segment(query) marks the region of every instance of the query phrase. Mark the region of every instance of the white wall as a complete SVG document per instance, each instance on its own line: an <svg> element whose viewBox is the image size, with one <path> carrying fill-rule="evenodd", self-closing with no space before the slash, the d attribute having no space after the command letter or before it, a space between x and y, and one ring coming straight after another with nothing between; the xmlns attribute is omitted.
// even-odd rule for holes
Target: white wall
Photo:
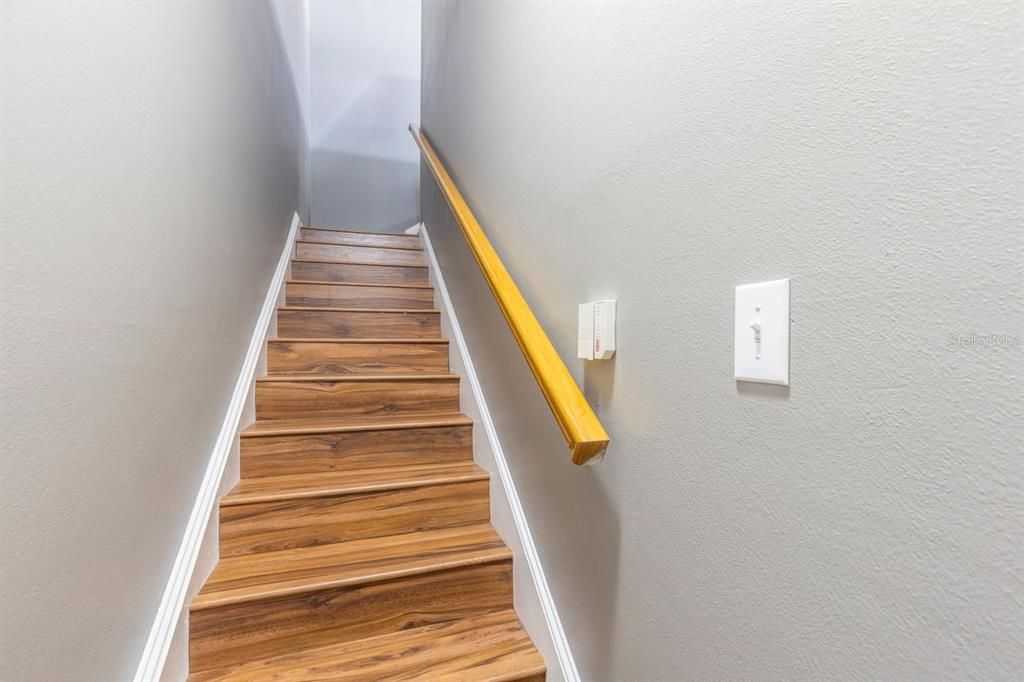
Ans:
<svg viewBox="0 0 1024 682"><path fill-rule="evenodd" d="M270 0L281 35L304 125L308 129L308 124L310 109L310 85L309 4L308 0Z"/></svg>
<svg viewBox="0 0 1024 682"><path fill-rule="evenodd" d="M312 224L395 230L418 222L418 155L407 131L409 122L419 122L420 22L420 0L312 0L310 4L312 210Z"/></svg>
<svg viewBox="0 0 1024 682"><path fill-rule="evenodd" d="M303 153L300 170L301 174L301 184L304 191L303 202L304 206L310 206L312 199L311 195L309 126L310 114L310 83L309 4L308 0L270 0L287 59L300 112L300 119L302 123ZM304 215L308 217L308 211Z"/></svg>
<svg viewBox="0 0 1024 682"><path fill-rule="evenodd" d="M594 467L572 467L564 442L427 170L423 176L423 212L584 680L999 680L1020 679L1024 664L1024 403L1021 393L1024 326L1022 11L1019 2L535 2L431 2L424 5L423 125L518 284L597 409L613 439L605 461ZM736 284L792 277L792 385L790 389L733 382L733 297ZM585 366L575 358L576 303L601 297L619 299L619 352L614 362ZM982 347L950 338L975 334L1008 334L1009 345Z"/></svg>
<svg viewBox="0 0 1024 682"><path fill-rule="evenodd" d="M29 681L130 679L144 645L293 211L302 204L301 170L305 137L287 61L270 6L264 2L27 2L2 2L0 29L2 72L2 158L0 162L0 416L4 438L0 439L0 678Z"/></svg>

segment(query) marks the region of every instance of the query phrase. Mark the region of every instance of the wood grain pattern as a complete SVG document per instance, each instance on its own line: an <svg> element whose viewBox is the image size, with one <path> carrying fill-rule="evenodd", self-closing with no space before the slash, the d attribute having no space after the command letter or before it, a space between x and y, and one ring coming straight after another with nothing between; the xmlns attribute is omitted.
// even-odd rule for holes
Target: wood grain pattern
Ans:
<svg viewBox="0 0 1024 682"><path fill-rule="evenodd" d="M325 231L373 235L396 235L405 233L383 232L376 230L370 230L354 226L334 226L311 225L303 227L310 229Z"/></svg>
<svg viewBox="0 0 1024 682"><path fill-rule="evenodd" d="M572 462L582 464L604 451L609 441L607 433L524 298L428 140L418 127L410 124L410 130L450 207L484 276L487 281L534 376L538 383L569 446Z"/></svg>
<svg viewBox="0 0 1024 682"><path fill-rule="evenodd" d="M192 610L190 616L190 663L193 672L231 666L330 643L334 644L509 609L512 605L512 567L509 558L498 561L423 572L375 582L354 582L346 585L228 604L219 608Z"/></svg>
<svg viewBox="0 0 1024 682"><path fill-rule="evenodd" d="M435 423L417 427L413 421L409 427L398 424L393 427L383 424L375 430L347 430L343 427L332 430L286 426L276 432L267 432L263 435L254 434L251 430L243 433L240 458L241 476L245 479L276 475L348 471L385 466L406 466L416 464L448 464L472 460L472 426L470 421L460 415L438 417ZM268 421L261 424L272 424L276 422Z"/></svg>
<svg viewBox="0 0 1024 682"><path fill-rule="evenodd" d="M219 502L220 560L188 610L191 680L413 679L488 682L542 682L545 664L512 610L512 553L489 524L489 474L473 462L471 420L459 413L459 378L448 373L448 345L440 336L440 315L434 304L417 238L304 228L297 249L311 259L294 259L285 294L289 305L277 309L278 338L267 341L267 375L255 380L256 422L240 433L240 480ZM323 259L360 261L323 263Z"/></svg>
<svg viewBox="0 0 1024 682"><path fill-rule="evenodd" d="M489 682L544 680L545 665L512 609L387 634L348 643L327 645L313 650L287 654L193 676L194 682L221 680L228 682L247 682L254 679L296 682L327 678L335 682L377 682L381 680L485 680Z"/></svg>
<svg viewBox="0 0 1024 682"><path fill-rule="evenodd" d="M300 259L362 264L384 264L410 266L423 266L427 264L422 251L328 244L313 243L299 240L296 244L295 257Z"/></svg>
<svg viewBox="0 0 1024 682"><path fill-rule="evenodd" d="M510 552L488 523L471 526L357 540L336 544L221 559L190 606L191 612L347 585L372 582L458 566L501 561L510 558Z"/></svg>
<svg viewBox="0 0 1024 682"><path fill-rule="evenodd" d="M433 374L446 373L449 368L448 342L443 340L368 340L364 342L349 340L323 340L276 339L268 341L267 352L268 374L389 374L422 373Z"/></svg>
<svg viewBox="0 0 1024 682"><path fill-rule="evenodd" d="M255 401L257 420L302 417L367 414L381 415L454 412L459 409L459 378L453 375L331 376L304 377L284 375L264 377L256 380Z"/></svg>
<svg viewBox="0 0 1024 682"><path fill-rule="evenodd" d="M329 280L322 280L300 279L288 278L285 283L314 284L336 285L343 284L354 287L391 287L417 289L433 289L433 284L425 283L385 282L376 283L370 282L340 282ZM366 266L369 267L390 267L388 266ZM343 264L328 264L331 265L345 265Z"/></svg>
<svg viewBox="0 0 1024 682"><path fill-rule="evenodd" d="M440 311L379 310L373 311L331 309L327 308L303 308L281 307L278 311L278 333L284 337L308 338L429 338L440 339Z"/></svg>
<svg viewBox="0 0 1024 682"><path fill-rule="evenodd" d="M424 484L422 480L396 481L394 487L375 491L342 493L328 496L300 497L264 502L223 506L220 513L220 557L324 545L353 540L486 522L489 518L488 480L484 479Z"/></svg>
<svg viewBox="0 0 1024 682"><path fill-rule="evenodd" d="M331 230L311 227L302 229L300 233L300 239L307 241L345 245L394 248L418 250L422 249L418 235L372 233L353 231Z"/></svg>
<svg viewBox="0 0 1024 682"><path fill-rule="evenodd" d="M451 464L417 464L399 467L395 466L386 466L369 469L347 470L313 474L290 474L241 480L222 500L221 507L272 501L319 497L396 489L406 487L454 482L488 480L487 472L470 461Z"/></svg>
<svg viewBox="0 0 1024 682"><path fill-rule="evenodd" d="M328 281L336 282L392 284L396 283L413 284L429 284L428 270L426 266L401 266L336 263L294 259L291 264L291 277L295 280Z"/></svg>
<svg viewBox="0 0 1024 682"><path fill-rule="evenodd" d="M340 431L376 431L382 429L420 428L424 427L457 424L471 424L469 418L459 413L438 413L430 415L413 415L375 416L357 415L327 418L299 418L283 420L269 420L254 422L241 432L242 438L311 433L330 433Z"/></svg>
<svg viewBox="0 0 1024 682"><path fill-rule="evenodd" d="M289 281L286 285L286 305L291 306L305 306L378 309L433 309L433 289L428 287L419 287L355 284L327 284Z"/></svg>

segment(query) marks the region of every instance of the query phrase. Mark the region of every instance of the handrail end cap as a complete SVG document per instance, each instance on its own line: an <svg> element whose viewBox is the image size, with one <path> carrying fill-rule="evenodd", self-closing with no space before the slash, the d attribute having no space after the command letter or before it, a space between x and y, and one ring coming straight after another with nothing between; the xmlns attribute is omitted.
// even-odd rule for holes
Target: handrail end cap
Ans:
<svg viewBox="0 0 1024 682"><path fill-rule="evenodd" d="M573 443L570 447L571 458L573 463L577 465L583 465L592 459L602 454L608 447L609 439Z"/></svg>

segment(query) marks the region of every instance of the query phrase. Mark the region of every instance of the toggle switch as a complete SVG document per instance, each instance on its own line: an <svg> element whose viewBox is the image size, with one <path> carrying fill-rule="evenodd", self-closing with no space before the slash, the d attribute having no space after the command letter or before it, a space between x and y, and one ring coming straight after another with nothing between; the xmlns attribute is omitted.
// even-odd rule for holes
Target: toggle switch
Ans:
<svg viewBox="0 0 1024 682"><path fill-rule="evenodd" d="M789 385L790 284L788 279L779 280L736 287L734 350L734 375L736 380L785 385Z"/></svg>
<svg viewBox="0 0 1024 682"><path fill-rule="evenodd" d="M761 355L761 350L760 346L761 342L761 324L759 320L755 320L749 324L754 333L754 340L757 347L756 355L756 359L760 359Z"/></svg>

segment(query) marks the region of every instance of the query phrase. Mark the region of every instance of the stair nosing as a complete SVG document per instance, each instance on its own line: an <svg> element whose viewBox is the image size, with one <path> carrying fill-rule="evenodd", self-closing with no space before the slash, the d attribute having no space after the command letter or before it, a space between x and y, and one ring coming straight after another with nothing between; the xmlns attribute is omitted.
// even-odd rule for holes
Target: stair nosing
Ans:
<svg viewBox="0 0 1024 682"><path fill-rule="evenodd" d="M463 567L499 563L513 560L512 550L506 545L487 549L488 555L469 558L450 558L427 565L371 574L328 579L306 585L296 585L275 589L269 588L243 595L226 596L219 599L201 600L201 592L192 601L189 606L189 613L239 604L255 602L352 586L388 582L399 578L436 573Z"/></svg>
<svg viewBox="0 0 1024 682"><path fill-rule="evenodd" d="M356 343L379 344L449 344L449 340L442 338L435 339L411 338L407 339L399 338L365 338L367 339L344 337L329 337L325 338L309 337L277 337L272 339L267 339L267 344L274 343Z"/></svg>
<svg viewBox="0 0 1024 682"><path fill-rule="evenodd" d="M474 682L518 682L524 679L524 676L529 676L546 673L547 669L545 662L533 668L511 672L505 674L492 677L474 679Z"/></svg>
<svg viewBox="0 0 1024 682"><path fill-rule="evenodd" d="M239 435L243 438L276 437L280 436L333 433L356 432L386 430L398 430L424 428L441 428L453 426L471 426L473 422L470 418L460 413L452 413L451 416L435 423L426 424L411 419L404 423L389 424L385 422L359 424L337 425L283 427L279 429L256 432L241 431Z"/></svg>
<svg viewBox="0 0 1024 682"><path fill-rule="evenodd" d="M326 261L319 259L313 259L296 257L291 259L292 262L313 263L328 265L357 265L368 266L391 267L404 267L429 268L429 264L406 264L384 263L371 263L360 261Z"/></svg>
<svg viewBox="0 0 1024 682"><path fill-rule="evenodd" d="M354 234L361 234L379 236L410 237L415 237L419 235L411 235L403 233L383 232L378 232L367 230L358 230L342 228L322 227L307 225L302 225L301 229L335 232Z"/></svg>
<svg viewBox="0 0 1024 682"><path fill-rule="evenodd" d="M440 314L441 310L428 308L419 309L415 308L342 308L318 306L302 306L284 305L277 308L280 311L298 311L341 312L374 313L385 313Z"/></svg>
<svg viewBox="0 0 1024 682"><path fill-rule="evenodd" d="M438 382L459 380L461 375L453 374L414 374L395 374L365 375L357 374L339 375L295 374L278 374L258 377L254 380L258 383L263 382L267 383L282 382L341 382L345 381L360 382L383 381L421 381Z"/></svg>
<svg viewBox="0 0 1024 682"><path fill-rule="evenodd" d="M306 239L299 238L295 240L294 244L310 244L334 246L349 249L381 249L391 251L398 251L417 252L425 255L425 251L421 248L411 248L371 245L349 244Z"/></svg>
<svg viewBox="0 0 1024 682"><path fill-rule="evenodd" d="M322 280L302 280L288 279L285 284L313 285L314 286L344 286L365 287L388 288L398 288L413 289L434 290L433 286L429 284L387 283L338 282Z"/></svg>
<svg viewBox="0 0 1024 682"><path fill-rule="evenodd" d="M417 251L422 252L425 250L421 247L392 246L375 244L351 244L328 241L324 241L321 239L310 239L304 238L302 239L295 239L296 243L304 243L325 245L340 246L350 248L364 248L385 249L401 251ZM309 230L314 228L305 228Z"/></svg>
<svg viewBox="0 0 1024 682"><path fill-rule="evenodd" d="M337 486L301 491L296 491L244 496L240 495L235 496L230 492L221 499L220 506L231 507L289 500L312 499L397 490L409 489L454 483L489 480L489 472L478 467L479 471L470 471L460 474L445 474L439 471L436 477L413 480L399 480L382 483L366 483L356 486L351 485L346 487ZM317 474L309 474L311 478Z"/></svg>

